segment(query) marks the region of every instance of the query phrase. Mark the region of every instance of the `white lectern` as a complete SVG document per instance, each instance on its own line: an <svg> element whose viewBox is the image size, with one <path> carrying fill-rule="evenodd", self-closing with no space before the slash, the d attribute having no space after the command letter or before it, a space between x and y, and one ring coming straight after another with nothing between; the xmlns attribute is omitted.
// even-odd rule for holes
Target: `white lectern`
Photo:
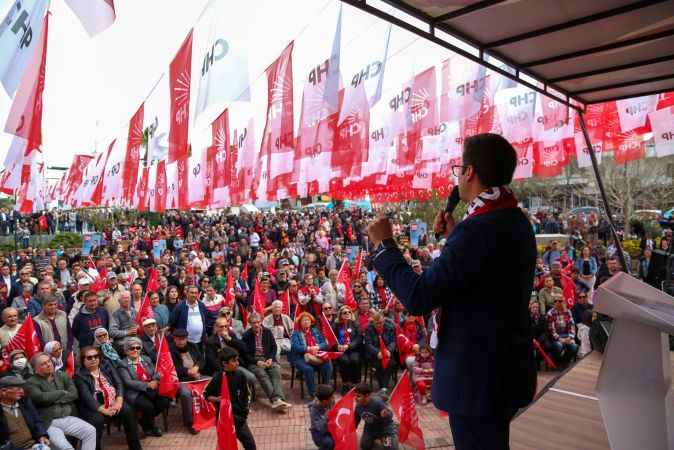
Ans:
<svg viewBox="0 0 674 450"><path fill-rule="evenodd" d="M620 271L600 286L595 299L595 311L614 317L614 323L604 355L597 385L600 408L612 450L674 450L674 395L672 390L670 353L667 333L674 334L674 298Z"/></svg>

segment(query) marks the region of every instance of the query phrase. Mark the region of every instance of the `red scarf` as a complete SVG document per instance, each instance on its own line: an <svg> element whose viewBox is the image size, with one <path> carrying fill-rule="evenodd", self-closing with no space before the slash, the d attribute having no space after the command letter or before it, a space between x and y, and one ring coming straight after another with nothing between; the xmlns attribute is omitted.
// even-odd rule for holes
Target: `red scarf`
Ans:
<svg viewBox="0 0 674 450"><path fill-rule="evenodd" d="M513 193L507 186L489 188L481 193L469 203L466 214L463 219L465 219L497 210L502 209L517 208L517 201Z"/></svg>
<svg viewBox="0 0 674 450"><path fill-rule="evenodd" d="M377 288L378 292L378 296L380 300L380 308L383 309L388 305L388 298L387 294L386 289L385 287L379 287Z"/></svg>
<svg viewBox="0 0 674 450"><path fill-rule="evenodd" d="M136 364L136 373L138 380L143 381L149 381L149 377L146 372L142 365L140 358Z"/></svg>
<svg viewBox="0 0 674 450"><path fill-rule="evenodd" d="M306 346L309 347L316 346L316 344L311 328L306 332L303 331L305 338L306 342Z"/></svg>

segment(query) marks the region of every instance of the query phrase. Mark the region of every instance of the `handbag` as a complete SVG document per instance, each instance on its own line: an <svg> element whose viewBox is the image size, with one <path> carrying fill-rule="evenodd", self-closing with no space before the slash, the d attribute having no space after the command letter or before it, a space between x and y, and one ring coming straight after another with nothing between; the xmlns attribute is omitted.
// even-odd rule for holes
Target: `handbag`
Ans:
<svg viewBox="0 0 674 450"><path fill-rule="evenodd" d="M322 365L324 361L322 359L315 355L308 352L304 354L304 358L305 362L311 365L316 366Z"/></svg>

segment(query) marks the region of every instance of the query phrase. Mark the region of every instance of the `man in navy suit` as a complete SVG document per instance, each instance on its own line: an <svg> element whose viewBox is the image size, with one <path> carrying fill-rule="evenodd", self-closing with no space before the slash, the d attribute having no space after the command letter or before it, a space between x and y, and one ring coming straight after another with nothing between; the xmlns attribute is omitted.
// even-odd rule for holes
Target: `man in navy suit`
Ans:
<svg viewBox="0 0 674 450"><path fill-rule="evenodd" d="M509 446L509 425L517 410L531 402L535 391L536 374L529 320L528 305L533 285L536 255L535 239L528 220L518 207L512 192L506 187L511 181L517 162L517 153L503 137L493 134L480 134L465 140L462 165L451 168L458 179L460 198L469 205L466 217L456 225L451 215L443 210L436 218L434 228L437 234L448 236L440 255L427 270L418 275L406 262L392 237L392 226L386 218L381 218L369 226L369 236L375 246L374 265L396 296L413 315L423 315L440 307L438 339L432 395L435 406L447 412L456 450L507 450Z"/></svg>

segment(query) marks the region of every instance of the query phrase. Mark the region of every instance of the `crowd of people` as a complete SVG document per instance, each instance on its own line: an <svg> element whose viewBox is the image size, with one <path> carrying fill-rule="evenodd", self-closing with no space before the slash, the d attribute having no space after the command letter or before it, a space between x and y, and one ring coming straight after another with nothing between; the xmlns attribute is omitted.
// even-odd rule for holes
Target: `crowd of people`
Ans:
<svg viewBox="0 0 674 450"><path fill-rule="evenodd" d="M425 317L410 316L371 265L366 226L374 216L355 208L336 211L285 211L234 216L169 212L161 225L151 226L141 217L137 222L103 230L103 244L86 257L77 249L24 249L0 255L0 307L2 314L0 345L4 350L30 315L43 350L29 358L25 350L5 351L5 366L0 377L0 445L10 443L12 448L29 448L38 442L62 449L73 449L69 438L78 439L83 450L100 449L104 426L115 417L123 427L129 448L140 449L142 436L162 436L155 419L173 405L180 408L185 430L196 435L192 414L192 391L181 385L174 400L159 394L156 368L159 342L165 338L180 382L212 378L204 393L205 400L218 404L222 373L227 371L237 436L247 450L256 448L254 438L245 422L255 386L259 386L273 410L282 415L291 408L281 379L289 370L314 400L310 405L312 438L320 449L333 448L325 414L334 401L334 385L343 394L355 387L359 415L366 422L362 449L384 444L396 449L397 430L384 394L405 369L413 382L417 402L424 404L430 399L434 350L437 344L436 311ZM533 334L540 359L561 366L590 350L589 330L592 324L592 296L596 286L620 268L614 252L600 252L590 244L579 249L554 242L538 260L530 309ZM422 247L406 249L405 258L418 274L440 255L441 247L421 238ZM146 294L154 314L139 323L138 318ZM153 254L155 241L164 241L160 255ZM403 235L407 229L397 224L395 232Z"/></svg>

